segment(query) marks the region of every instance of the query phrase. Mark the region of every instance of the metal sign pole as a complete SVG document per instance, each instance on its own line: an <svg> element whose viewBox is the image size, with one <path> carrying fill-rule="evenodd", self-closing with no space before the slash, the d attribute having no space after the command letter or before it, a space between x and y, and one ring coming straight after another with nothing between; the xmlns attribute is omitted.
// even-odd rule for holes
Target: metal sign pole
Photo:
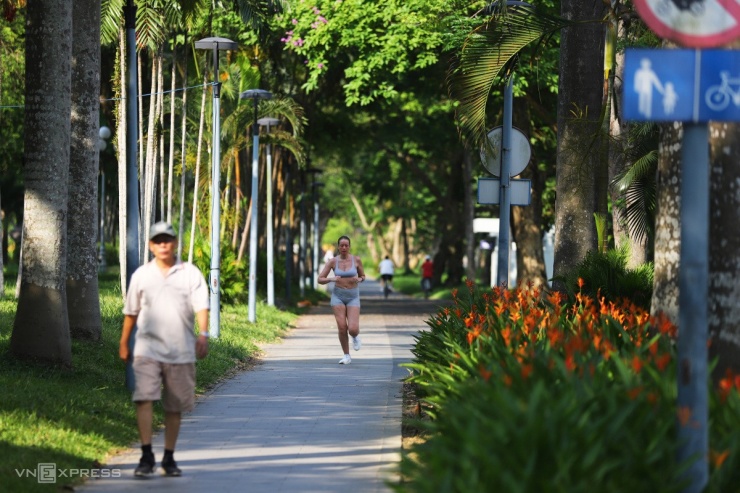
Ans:
<svg viewBox="0 0 740 493"><path fill-rule="evenodd" d="M708 483L708 351L707 346L708 330L709 202L709 172L708 127L706 123L694 124L684 122L684 130L681 161L681 238L679 276L678 394L677 403L679 411L679 447L678 458L680 463L694 459L686 474L691 482L683 493L700 493Z"/></svg>
<svg viewBox="0 0 740 493"><path fill-rule="evenodd" d="M512 148L511 144L513 103L513 75L508 78L505 88L501 152L500 203L500 223L498 243L497 282L497 286L508 286L509 270L510 217L511 199L510 189L511 153Z"/></svg>

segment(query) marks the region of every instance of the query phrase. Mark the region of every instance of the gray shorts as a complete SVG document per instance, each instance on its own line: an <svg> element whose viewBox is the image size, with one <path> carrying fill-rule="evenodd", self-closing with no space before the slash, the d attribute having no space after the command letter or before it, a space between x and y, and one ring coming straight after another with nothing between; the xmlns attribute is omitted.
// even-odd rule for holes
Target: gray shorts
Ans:
<svg viewBox="0 0 740 493"><path fill-rule="evenodd" d="M360 302L359 287L352 288L348 289L335 287L332 292L330 304L332 306L338 306L340 305L360 307Z"/></svg>
<svg viewBox="0 0 740 493"><path fill-rule="evenodd" d="M162 387L164 387L164 397L162 401L164 410L168 412L186 412L193 409L195 402L195 363L188 363L176 364L164 363L145 357L135 357L133 364L135 379L135 390L132 398L133 402L144 401L156 401L162 399Z"/></svg>

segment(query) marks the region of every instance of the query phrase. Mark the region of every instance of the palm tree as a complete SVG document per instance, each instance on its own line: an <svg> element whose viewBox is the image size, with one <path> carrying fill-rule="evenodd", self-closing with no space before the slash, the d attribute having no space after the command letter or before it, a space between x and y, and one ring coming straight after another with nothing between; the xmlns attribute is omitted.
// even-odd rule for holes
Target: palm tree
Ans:
<svg viewBox="0 0 740 493"><path fill-rule="evenodd" d="M102 331L98 287L98 273L96 241L97 237L97 179L99 171L98 130L99 122L100 64L100 3L96 0L75 0L73 11L73 54L76 62L72 74L71 151L70 155L69 212L67 230L68 251L67 264L67 302L72 337L98 340Z"/></svg>
<svg viewBox="0 0 740 493"><path fill-rule="evenodd" d="M71 366L71 347L66 295L67 236L67 210L70 138L72 27L72 3L65 0L31 0L27 7L26 54L25 162L24 170L25 194L20 289L10 346L14 355Z"/></svg>

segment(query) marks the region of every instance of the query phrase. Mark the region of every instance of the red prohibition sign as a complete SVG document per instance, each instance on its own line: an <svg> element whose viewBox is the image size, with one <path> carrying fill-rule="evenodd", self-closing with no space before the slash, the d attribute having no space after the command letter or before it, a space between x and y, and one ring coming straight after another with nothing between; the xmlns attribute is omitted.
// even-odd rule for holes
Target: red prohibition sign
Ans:
<svg viewBox="0 0 740 493"><path fill-rule="evenodd" d="M706 48L722 46L740 38L740 0L634 0L635 6L640 16L649 28L660 37L673 41L684 47Z"/></svg>

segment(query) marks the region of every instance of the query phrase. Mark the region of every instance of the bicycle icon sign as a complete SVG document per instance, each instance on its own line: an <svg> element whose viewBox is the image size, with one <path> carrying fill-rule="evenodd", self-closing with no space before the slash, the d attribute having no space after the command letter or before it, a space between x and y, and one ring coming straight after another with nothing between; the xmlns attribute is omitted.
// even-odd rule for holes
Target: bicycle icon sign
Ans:
<svg viewBox="0 0 740 493"><path fill-rule="evenodd" d="M625 51L624 92L624 119L635 121L687 121L696 122L719 121L740 121L740 51L716 49L706 50L682 49L629 49Z"/></svg>
<svg viewBox="0 0 740 493"><path fill-rule="evenodd" d="M736 78L731 78L729 71L720 71L721 84L709 87L705 94L705 101L708 107L716 111L721 111L728 107L730 100L736 106L740 107L740 76ZM736 89L732 88L736 85Z"/></svg>

